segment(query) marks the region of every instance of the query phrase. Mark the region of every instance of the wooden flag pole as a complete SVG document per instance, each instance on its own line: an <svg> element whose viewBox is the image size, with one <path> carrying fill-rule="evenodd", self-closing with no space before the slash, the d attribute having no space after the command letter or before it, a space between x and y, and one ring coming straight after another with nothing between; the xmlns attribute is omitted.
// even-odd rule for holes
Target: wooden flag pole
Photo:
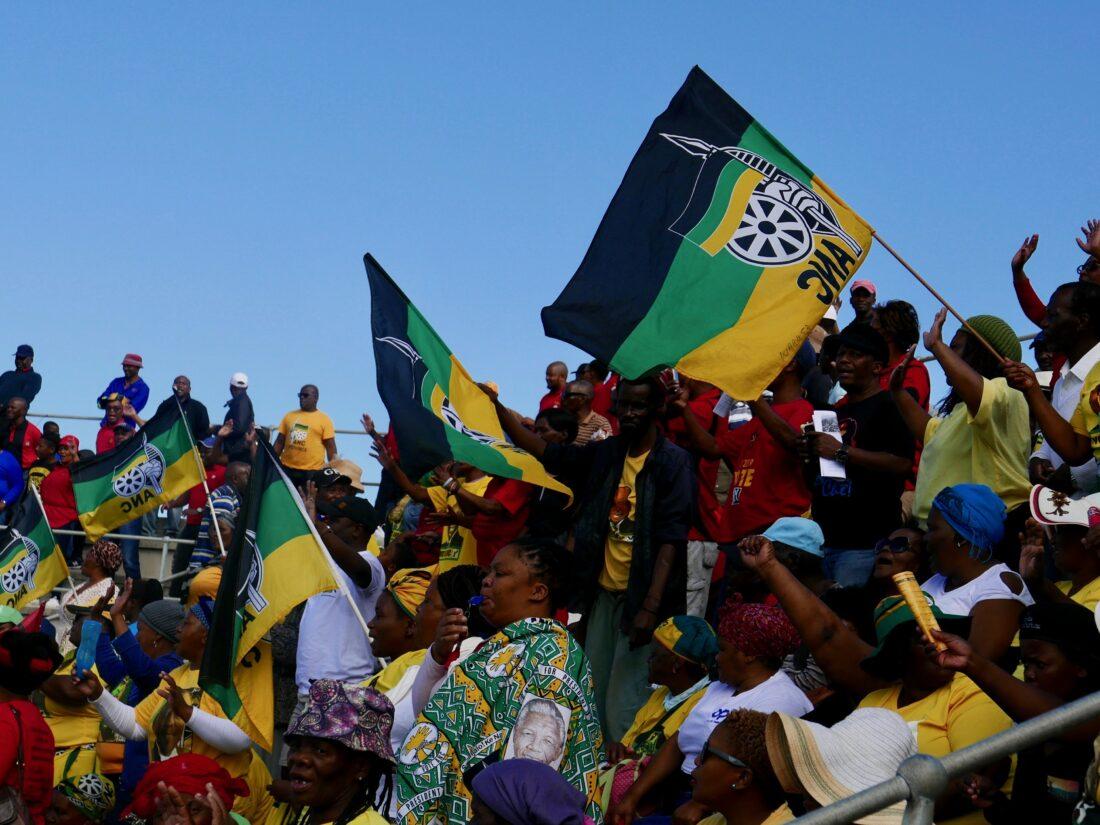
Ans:
<svg viewBox="0 0 1100 825"><path fill-rule="evenodd" d="M993 347L983 336L971 327L963 316L941 296L939 292L926 280L894 249L872 228L871 233L873 238L888 252L923 286L953 315L957 318L969 334L973 336L1000 362L1007 360L999 353Z"/></svg>

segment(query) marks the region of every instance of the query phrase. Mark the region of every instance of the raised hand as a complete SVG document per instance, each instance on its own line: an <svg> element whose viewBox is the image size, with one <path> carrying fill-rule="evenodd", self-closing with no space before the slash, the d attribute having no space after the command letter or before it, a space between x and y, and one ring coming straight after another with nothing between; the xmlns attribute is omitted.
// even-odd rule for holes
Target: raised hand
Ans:
<svg viewBox="0 0 1100 825"><path fill-rule="evenodd" d="M133 581L131 578L126 578L124 586L121 592L110 607L110 614L112 618L116 616L122 616L129 601L132 595ZM111 587L113 592L113 584Z"/></svg>
<svg viewBox="0 0 1100 825"><path fill-rule="evenodd" d="M81 695L90 701L98 699L103 694L103 686L97 677L90 671L86 671L83 677L76 676L75 670L72 677L74 685Z"/></svg>
<svg viewBox="0 0 1100 825"><path fill-rule="evenodd" d="M925 652L936 661L939 666L946 669L961 672L969 666L973 652L969 643L961 637L938 630L930 630L934 639L947 645L947 649L941 652L936 650L935 646L925 641Z"/></svg>
<svg viewBox="0 0 1100 825"><path fill-rule="evenodd" d="M477 383L477 387L485 393L494 404L498 402L499 398L498 392L491 387L484 383Z"/></svg>
<svg viewBox="0 0 1100 825"><path fill-rule="evenodd" d="M388 448L381 439L376 439L371 449L371 454L379 463L383 468L388 470L394 466L396 462Z"/></svg>
<svg viewBox="0 0 1100 825"><path fill-rule="evenodd" d="M758 572L777 562L773 543L763 535L755 535L744 538L739 542L738 547L742 564L747 568Z"/></svg>
<svg viewBox="0 0 1100 825"><path fill-rule="evenodd" d="M1034 372L1029 366L1020 362L1005 360L1002 364L1005 379L1009 386L1025 394L1040 388Z"/></svg>
<svg viewBox="0 0 1100 825"><path fill-rule="evenodd" d="M173 714L185 722L189 721L193 712L192 706L188 702L182 689L177 685L172 676L167 673L161 673L160 676L164 683L156 692L160 696L168 701Z"/></svg>
<svg viewBox="0 0 1100 825"><path fill-rule="evenodd" d="M1012 272L1015 277L1024 277L1024 267L1036 250L1039 238L1037 233L1025 238L1025 239L1011 260L1011 266Z"/></svg>
<svg viewBox="0 0 1100 825"><path fill-rule="evenodd" d="M360 420L365 432L372 437L376 437L377 435L376 429L373 420L369 414L363 413Z"/></svg>
<svg viewBox="0 0 1100 825"><path fill-rule="evenodd" d="M468 628L467 619L463 610L456 608L450 608L443 613L437 626L435 639L431 646L431 653L436 662L444 665L457 648L461 641L468 636Z"/></svg>
<svg viewBox="0 0 1100 825"><path fill-rule="evenodd" d="M1100 262L1100 220L1090 219L1085 226L1081 227L1083 238L1078 238L1077 243L1082 250Z"/></svg>
<svg viewBox="0 0 1100 825"><path fill-rule="evenodd" d="M304 486L299 488L299 492L302 499L304 508L310 521L316 521L317 515L316 505L317 493L317 486L315 482L310 479Z"/></svg>
<svg viewBox="0 0 1100 825"><path fill-rule="evenodd" d="M942 330L947 316L947 312L946 308L941 308L936 314L930 329L923 336L923 342L926 349L930 351L936 344L943 343Z"/></svg>
<svg viewBox="0 0 1100 825"><path fill-rule="evenodd" d="M1026 520L1024 532L1019 534L1021 549L1019 564L1020 575L1026 580L1041 581L1044 576L1044 535L1041 527L1032 517Z"/></svg>
<svg viewBox="0 0 1100 825"><path fill-rule="evenodd" d="M228 419L218 430L216 434L217 437L223 439L228 438L234 431L234 423L233 419Z"/></svg>
<svg viewBox="0 0 1100 825"><path fill-rule="evenodd" d="M908 369L913 360L916 347L915 343L909 349L905 357L899 365L895 368L890 377L889 388L892 392L903 390L905 377Z"/></svg>

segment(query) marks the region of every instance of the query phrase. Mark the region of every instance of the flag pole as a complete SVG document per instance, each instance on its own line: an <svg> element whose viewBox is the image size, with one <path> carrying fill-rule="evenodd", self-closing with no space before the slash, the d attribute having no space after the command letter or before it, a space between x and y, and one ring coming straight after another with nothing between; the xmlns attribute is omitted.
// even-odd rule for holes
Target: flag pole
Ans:
<svg viewBox="0 0 1100 825"><path fill-rule="evenodd" d="M968 323L966 319L925 279L892 247L872 227L871 235L891 255L923 286L960 322L970 335L974 337L996 358L999 363L1003 363L1006 359L994 349L990 343Z"/></svg>
<svg viewBox="0 0 1100 825"><path fill-rule="evenodd" d="M206 478L206 469L202 462L197 446L178 397L173 390L173 397L176 402L179 413L192 448L191 452L197 464L202 486L205 492L207 505L213 522L213 526L220 552L223 559L227 556L224 546L216 513L211 500L211 493Z"/></svg>

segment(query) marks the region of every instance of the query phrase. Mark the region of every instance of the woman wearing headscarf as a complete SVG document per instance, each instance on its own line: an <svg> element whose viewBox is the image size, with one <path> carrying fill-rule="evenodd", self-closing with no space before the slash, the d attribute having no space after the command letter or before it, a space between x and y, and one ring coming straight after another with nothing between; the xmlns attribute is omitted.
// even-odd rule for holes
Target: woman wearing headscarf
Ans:
<svg viewBox="0 0 1100 825"><path fill-rule="evenodd" d="M89 773L68 778L59 783L54 790L51 804L45 815L46 825L102 825L115 806L116 802L114 785L107 777L97 773Z"/></svg>
<svg viewBox="0 0 1100 825"><path fill-rule="evenodd" d="M683 615L669 618L655 628L649 662L649 682L658 686L636 715L633 723L620 742L612 742L607 748L609 765L600 775L601 803L605 810L623 797L640 772L666 741L680 728L688 714L703 696L711 681L709 673L713 666L718 649L718 637L706 621L698 617ZM655 806L661 807L659 799Z"/></svg>
<svg viewBox="0 0 1100 825"><path fill-rule="evenodd" d="M1005 321L990 315L973 316L966 322L999 353L995 356L965 328L958 330L948 347L941 335L947 312L941 308L923 342L943 368L950 391L933 417L904 388L903 380L913 351L891 376L890 387L894 401L916 440L923 443L915 491L913 515L923 527L931 515L933 498L945 487L963 484L987 484L1012 512L1007 545L1013 545L1025 518L1030 486L1027 466L1031 448L1031 430L1027 403L1023 395L1009 386L1004 377L1003 360L1018 361L1021 356L1020 344L1012 328Z"/></svg>
<svg viewBox="0 0 1100 825"><path fill-rule="evenodd" d="M249 787L242 779L234 777L210 757L192 753L173 757L150 766L135 789L131 803L122 811L121 820L135 819L155 825L165 821L165 812L173 808L186 806L186 815L191 825L211 825L215 806L226 809L235 809L238 800L249 795Z"/></svg>
<svg viewBox="0 0 1100 825"><path fill-rule="evenodd" d="M272 801L266 789L271 780L267 769L251 748L253 739L263 739L243 710L230 721L219 703L199 686L199 669L213 616L213 600L203 597L188 612L180 630L176 650L184 663L170 673L162 675L162 685L135 707L128 706L106 691L95 676L79 680L77 686L112 729L128 740L147 742L150 763L158 762L180 753L194 753L210 757L235 777L245 777L252 794L237 803L236 811L251 821L266 819Z"/></svg>
<svg viewBox="0 0 1100 825"><path fill-rule="evenodd" d="M721 610L718 628L719 650L716 658L719 681L711 683L676 733L668 739L624 797L608 814L613 823L630 823L646 796L658 788L666 791L674 787L682 805L678 812L685 816L705 814L690 798L688 779L695 767L695 762L716 725L734 709L748 709L766 713L784 712L799 718L813 709L809 700L781 668L783 658L798 648L802 640L781 607L773 605L744 603L730 600Z"/></svg>
<svg viewBox="0 0 1100 825"><path fill-rule="evenodd" d="M85 553L80 572L88 579L75 589L65 593L59 600L51 600L47 608L47 616L56 628L60 651L64 655L74 651L75 647L69 639L74 613L67 608L73 607L90 608L111 592L114 586L113 576L122 564L122 554L119 545L106 539L100 539Z"/></svg>
<svg viewBox="0 0 1100 825"><path fill-rule="evenodd" d="M19 793L29 812L34 825L43 825L45 813L50 803L53 784L53 735L37 708L28 698L55 670L62 661L56 645L46 634L37 631L38 622L30 620L19 626L8 626L0 631L0 787L11 788Z"/></svg>
<svg viewBox="0 0 1100 825"><path fill-rule="evenodd" d="M512 825L519 822L525 825L581 825L592 821L584 816L586 799L584 794L572 786L554 769L536 760L517 758L493 764L476 774L472 780L473 802L473 825Z"/></svg>
<svg viewBox="0 0 1100 825"><path fill-rule="evenodd" d="M427 652L426 646L421 645L417 627L417 613L425 599L432 580L432 572L422 569L406 569L395 572L378 599L374 618L368 624L372 642L372 649L378 659L387 659L390 663L364 682L364 686L373 688L384 694L395 703L408 693L415 675Z"/></svg>
<svg viewBox="0 0 1100 825"><path fill-rule="evenodd" d="M982 656L1000 661L1009 650L1019 624L1020 615L1034 600L1018 574L996 558L995 554L1004 532L1005 506L990 488L976 484L961 484L942 489L934 499L925 538L936 573L920 586L946 614L971 617L970 643Z"/></svg>
<svg viewBox="0 0 1100 825"><path fill-rule="evenodd" d="M436 635L435 652L455 656L460 641L473 632L475 613L498 630L455 668L433 694L398 752L398 820L407 824L430 822L434 817L449 823L469 822L471 796L463 775L481 764L515 756L536 758L554 768L573 786L585 794L588 815L597 820L603 817L596 800L596 777L602 754L602 734L596 712L591 667L576 639L553 617L568 598L569 553L548 540L525 537L499 550L481 586L481 604L445 610Z"/></svg>

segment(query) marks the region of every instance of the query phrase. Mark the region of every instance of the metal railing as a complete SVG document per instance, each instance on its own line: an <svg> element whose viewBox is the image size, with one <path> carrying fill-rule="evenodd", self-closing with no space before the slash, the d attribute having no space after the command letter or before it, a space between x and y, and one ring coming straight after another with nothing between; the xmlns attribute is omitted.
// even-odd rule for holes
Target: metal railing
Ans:
<svg viewBox="0 0 1100 825"><path fill-rule="evenodd" d="M103 416L99 415L56 414L33 412L27 411L27 417L36 417L49 420L59 420L91 421L97 422L102 420ZM340 434L366 436L367 434L361 427L356 429L342 429L338 428L334 429L335 433ZM261 427L273 431L277 430L278 424L273 425L257 425L258 429Z"/></svg>
<svg viewBox="0 0 1100 825"><path fill-rule="evenodd" d="M900 801L907 801L903 825L930 825L933 821L934 801L946 789L948 782L998 760L1056 737L1082 724L1100 717L1100 691L1069 703L939 759L921 754L910 757L900 764L896 777L805 815L795 820L803 825L841 825L882 810Z"/></svg>

